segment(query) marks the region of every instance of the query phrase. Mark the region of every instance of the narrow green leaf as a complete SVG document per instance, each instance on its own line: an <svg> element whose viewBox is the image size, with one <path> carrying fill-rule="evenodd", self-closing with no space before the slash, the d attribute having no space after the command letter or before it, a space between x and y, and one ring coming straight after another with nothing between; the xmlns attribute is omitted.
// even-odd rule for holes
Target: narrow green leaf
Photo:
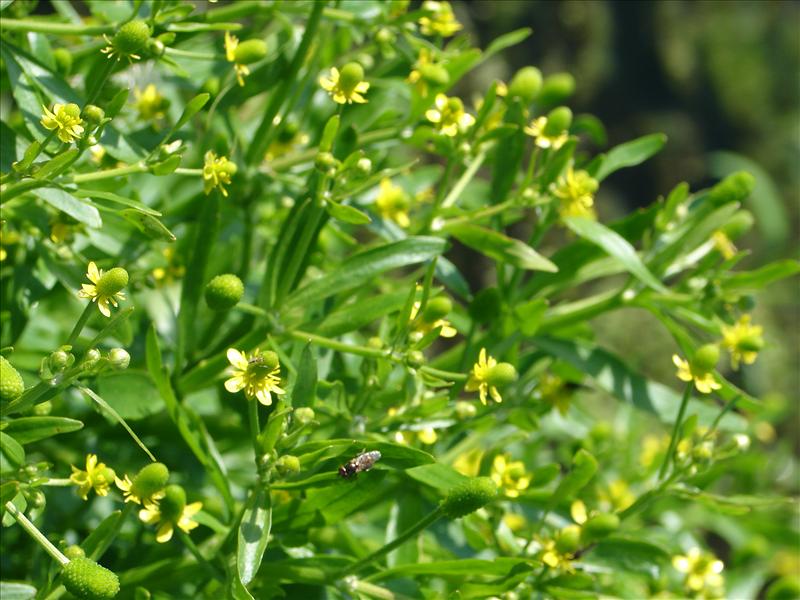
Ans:
<svg viewBox="0 0 800 600"><path fill-rule="evenodd" d="M319 146L319 152L329 152L332 150L334 141L338 131L340 123L340 118L338 115L334 115L326 122Z"/></svg>
<svg viewBox="0 0 800 600"><path fill-rule="evenodd" d="M6 471L9 465L12 467L18 467L25 463L25 452L22 446L10 435L0 430L0 451L2 454L3 462L8 464L2 464L2 470Z"/></svg>
<svg viewBox="0 0 800 600"><path fill-rule="evenodd" d="M0 485L0 506L4 506L6 502L12 500L16 495L19 489L19 483L15 481L8 481Z"/></svg>
<svg viewBox="0 0 800 600"><path fill-rule="evenodd" d="M140 202L120 196L114 193L100 190L93 190L79 189L72 192L75 197L82 198L96 198L123 205L133 209L139 212L151 215L155 217L160 217L161 213L151 208Z"/></svg>
<svg viewBox="0 0 800 600"><path fill-rule="evenodd" d="M97 380L98 391L102 397L107 398L109 405L113 407L122 418L129 420L141 419L161 411L164 407L159 391L147 372L134 369L129 369L121 372L111 372L101 375Z"/></svg>
<svg viewBox="0 0 800 600"><path fill-rule="evenodd" d="M136 443L148 456L153 462L157 462L154 456L121 416L104 399L87 387L81 386L77 386L79 390L89 397L93 401L124 428Z"/></svg>
<svg viewBox="0 0 800 600"><path fill-rule="evenodd" d="M87 203L80 200L69 193L59 188L54 188L42 187L31 192L58 210L62 211L76 220L92 228L100 228L103 224L97 208Z"/></svg>
<svg viewBox="0 0 800 600"><path fill-rule="evenodd" d="M201 93L192 98L186 105L180 117L172 129L170 133L178 130L184 125L196 114L204 107L210 98L210 94L206 93Z"/></svg>
<svg viewBox="0 0 800 600"><path fill-rule="evenodd" d="M122 523L122 511L116 510L107 516L87 537L80 545L85 552L86 556L96 561L100 559L116 538L120 530Z"/></svg>
<svg viewBox="0 0 800 600"><path fill-rule="evenodd" d="M78 148L69 148L56 156L42 165L33 174L33 178L41 180L51 179L59 174L74 161L80 152Z"/></svg>
<svg viewBox="0 0 800 600"><path fill-rule="evenodd" d="M546 310L548 307L548 302L543 298L536 298L516 306L514 309L514 316L523 334L527 336L534 335L538 329Z"/></svg>
<svg viewBox="0 0 800 600"><path fill-rule="evenodd" d="M599 246L609 255L617 259L625 268L629 272L646 285L655 290L663 293L667 291L661 282L648 270L631 244L620 235L597 221L581 217L567 217L562 220L569 228L579 236Z"/></svg>
<svg viewBox="0 0 800 600"><path fill-rule="evenodd" d="M484 227L470 224L460 224L447 227L446 231L451 234L463 244L495 260L505 262L524 269L557 272L557 267L552 262L521 241Z"/></svg>
<svg viewBox="0 0 800 600"><path fill-rule="evenodd" d="M668 139L665 134L659 133L644 136L617 146L608 152L598 169L593 175L596 180L601 181L614 172L620 169L638 165L660 151Z"/></svg>
<svg viewBox="0 0 800 600"><path fill-rule="evenodd" d="M758 269L751 271L739 272L730 274L726 273L721 276L721 284L723 289L731 291L757 291L774 282L794 275L800 272L800 262L794 260L788 259L786 260L776 261Z"/></svg>
<svg viewBox="0 0 800 600"><path fill-rule="evenodd" d="M401 310L408 294L405 290L368 298L357 301L327 315L317 327L312 329L312 332L327 336L338 336L348 332L357 330L388 314Z"/></svg>
<svg viewBox="0 0 800 600"><path fill-rule="evenodd" d="M340 221L356 225L361 225L371 222L371 218L365 213L352 206L338 203L329 200L326 204L326 208L329 214L334 218Z"/></svg>
<svg viewBox="0 0 800 600"><path fill-rule="evenodd" d="M65 417L45 416L39 417L23 417L9 421L3 431L14 436L14 439L21 444L25 444L44 439L60 434L80 430L83 426L83 422Z"/></svg>
<svg viewBox="0 0 800 600"><path fill-rule="evenodd" d="M468 478L451 467L440 463L434 463L410 468L405 471L406 475L419 482L434 488L445 493Z"/></svg>
<svg viewBox="0 0 800 600"><path fill-rule="evenodd" d="M37 592L36 588L27 584L10 582L0 582L0 597L4 600L31 600L36 596ZM1 11L8 4L3 4L0 8Z"/></svg>
<svg viewBox="0 0 800 600"><path fill-rule="evenodd" d="M587 558L591 562L599 562L607 566L624 571L651 574L654 568L660 565L668 564L671 558L669 553L658 545L639 539L620 536L612 536L598 542L597 546L592 549Z"/></svg>
<svg viewBox="0 0 800 600"><path fill-rule="evenodd" d="M127 221L133 225L149 238L169 242L173 242L177 239L173 233L157 218L151 214L142 212L138 209L124 209L120 211L120 215Z"/></svg>
<svg viewBox="0 0 800 600"><path fill-rule="evenodd" d="M261 486L256 486L248 499L238 531L237 564L239 578L243 585L249 584L258 572L269 538L272 521L272 510L269 490Z"/></svg>
<svg viewBox="0 0 800 600"><path fill-rule="evenodd" d="M165 160L149 165L149 172L157 176L163 176L171 174L180 166L181 160L181 156L177 154L174 154Z"/></svg>
<svg viewBox="0 0 800 600"><path fill-rule="evenodd" d="M573 457L572 467L568 474L561 480L552 495L549 502L549 507L554 507L567 500L573 498L575 494L588 484L594 476L598 468L598 464L593 455L584 449L579 449Z"/></svg>
<svg viewBox="0 0 800 600"><path fill-rule="evenodd" d="M521 43L531 35L533 29L525 27L510 32L502 35L492 41L486 49L483 54L482 60L486 60L492 56L510 47Z"/></svg>
<svg viewBox="0 0 800 600"><path fill-rule="evenodd" d="M294 408L305 406L313 407L316 399L316 390L318 374L317 371L317 361L314 356L310 344L306 344L303 348L295 382L291 392L291 401Z"/></svg>
<svg viewBox="0 0 800 600"><path fill-rule="evenodd" d="M485 576L507 576L513 568L519 565L523 565L530 569L537 562L530 559L523 558L499 557L492 560L474 559L448 560L404 565L384 570L372 576L371 580L393 579L417 575L474 577Z"/></svg>

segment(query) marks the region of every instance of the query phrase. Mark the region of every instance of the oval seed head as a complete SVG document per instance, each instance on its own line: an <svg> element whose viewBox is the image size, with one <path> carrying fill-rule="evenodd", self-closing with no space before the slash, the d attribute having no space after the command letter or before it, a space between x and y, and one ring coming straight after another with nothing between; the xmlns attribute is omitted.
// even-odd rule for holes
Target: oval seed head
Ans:
<svg viewBox="0 0 800 600"><path fill-rule="evenodd" d="M289 455L283 455L276 461L275 465L278 472L283 476L295 474L300 471L300 462L297 456Z"/></svg>
<svg viewBox="0 0 800 600"><path fill-rule="evenodd" d="M72 54L65 48L56 48L53 52L53 56L58 73L64 76L69 75L71 71L73 63Z"/></svg>
<svg viewBox="0 0 800 600"><path fill-rule="evenodd" d="M261 355L264 366L271 370L278 366L279 366L279 358L276 352L270 351L263 351Z"/></svg>
<svg viewBox="0 0 800 600"><path fill-rule="evenodd" d="M719 347L715 344L707 344L700 347L696 352L691 362L692 366L699 372L704 373L708 372L714 369L719 360L720 354Z"/></svg>
<svg viewBox="0 0 800 600"><path fill-rule="evenodd" d="M164 496L159 502L159 510L164 519L174 523L176 523L180 518L186 505L186 494L184 489L180 485L174 484L170 484L164 490Z"/></svg>
<svg viewBox="0 0 800 600"><path fill-rule="evenodd" d="M115 35L112 42L114 47L120 54L128 56L135 54L146 46L151 34L149 26L143 20L133 20L123 25Z"/></svg>
<svg viewBox="0 0 800 600"><path fill-rule="evenodd" d="M561 102L573 94L575 87L575 81L572 75L568 73L558 73L550 76L545 79L537 99L538 102L544 105L553 105Z"/></svg>
<svg viewBox="0 0 800 600"><path fill-rule="evenodd" d="M570 525L560 530L557 536L555 545L557 550L563 554L575 552L580 546L581 528L577 525Z"/></svg>
<svg viewBox="0 0 800 600"><path fill-rule="evenodd" d="M542 76L539 69L533 66L529 66L521 69L514 75L508 88L508 95L512 98L520 98L526 104L530 104L540 91L542 84Z"/></svg>
<svg viewBox="0 0 800 600"><path fill-rule="evenodd" d="M260 39L251 39L238 43L234 54L235 58L235 63L245 65L254 63L264 58L267 53L267 45L265 41Z"/></svg>
<svg viewBox="0 0 800 600"><path fill-rule="evenodd" d="M514 366L506 362L500 362L490 369L486 377L486 382L493 386L500 387L505 386L517 380L518 376L517 372Z"/></svg>
<svg viewBox="0 0 800 600"><path fill-rule="evenodd" d="M105 117L105 111L96 105L91 104L85 106L83 112L83 117L90 126L97 127L102 122Z"/></svg>
<svg viewBox="0 0 800 600"><path fill-rule="evenodd" d="M78 545L72 545L67 547L64 551L64 555L71 560L85 557L85 553L83 549Z"/></svg>
<svg viewBox="0 0 800 600"><path fill-rule="evenodd" d="M587 540L596 540L607 536L618 529L620 522L619 518L616 514L610 513L601 513L590 518L583 526L583 534Z"/></svg>
<svg viewBox="0 0 800 600"><path fill-rule="evenodd" d="M114 348L108 352L108 360L114 370L124 370L129 366L130 360L130 355L124 348Z"/></svg>
<svg viewBox="0 0 800 600"><path fill-rule="evenodd" d="M123 289L128 284L129 278L128 272L123 268L119 267L115 267L102 275L96 285L99 296L110 297Z"/></svg>
<svg viewBox="0 0 800 600"><path fill-rule="evenodd" d="M423 312L423 320L429 323L432 323L447 316L452 310L452 302L447 296L439 296L429 300Z"/></svg>
<svg viewBox="0 0 800 600"><path fill-rule="evenodd" d="M309 407L300 407L295 409L293 413L294 419L297 423L301 425L305 425L313 421L315 417L315 413L313 409Z"/></svg>
<svg viewBox="0 0 800 600"><path fill-rule="evenodd" d="M83 557L73 559L63 567L62 577L65 588L72 594L82 600L107 600L116 596L120 588L119 580L116 574L88 558Z"/></svg>
<svg viewBox="0 0 800 600"><path fill-rule="evenodd" d="M149 498L154 494L164 489L169 477L169 472L167 467L162 463L153 463L142 468L132 481L131 493L140 498Z"/></svg>
<svg viewBox="0 0 800 600"><path fill-rule="evenodd" d="M740 210L735 213L721 228L722 231L729 239L734 240L740 237L749 231L752 227L754 223L754 218L751 212L746 210Z"/></svg>
<svg viewBox="0 0 800 600"><path fill-rule="evenodd" d="M452 519L463 517L481 508L493 500L497 494L497 487L489 477L473 477L451 489L442 502L441 508L445 516Z"/></svg>
<svg viewBox="0 0 800 600"><path fill-rule="evenodd" d="M215 277L206 285L205 292L205 297L207 305L214 311L224 311L232 308L242 299L244 292L244 286L240 278L233 274L223 274Z"/></svg>
<svg viewBox="0 0 800 600"><path fill-rule="evenodd" d="M351 93L355 88L357 84L364 80L364 71L362 66L356 62L349 62L342 67L339 78L339 85L346 94Z"/></svg>
<svg viewBox="0 0 800 600"><path fill-rule="evenodd" d="M554 109L547 114L547 122L543 131L544 135L555 136L569 129L572 121L572 112L568 107L562 106Z"/></svg>
<svg viewBox="0 0 800 600"><path fill-rule="evenodd" d="M420 75L425 82L433 86L445 86L449 84L450 78L448 71L440 65L434 64L425 64L420 69Z"/></svg>
<svg viewBox="0 0 800 600"><path fill-rule="evenodd" d="M9 402L19 397L24 391L24 381L18 372L5 357L0 356L0 401L5 402Z"/></svg>

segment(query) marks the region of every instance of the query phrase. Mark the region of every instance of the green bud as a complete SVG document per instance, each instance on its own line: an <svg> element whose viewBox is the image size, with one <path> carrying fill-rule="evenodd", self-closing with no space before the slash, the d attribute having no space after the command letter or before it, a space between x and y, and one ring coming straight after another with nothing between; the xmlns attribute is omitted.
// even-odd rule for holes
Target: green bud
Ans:
<svg viewBox="0 0 800 600"><path fill-rule="evenodd" d="M385 27L380 28L376 34L375 39L379 44L384 45L391 44L395 41L396 37L392 31Z"/></svg>
<svg viewBox="0 0 800 600"><path fill-rule="evenodd" d="M514 366L506 362L501 362L492 367L487 374L487 381L491 386L503 387L517 380L518 376L517 372Z"/></svg>
<svg viewBox="0 0 800 600"><path fill-rule="evenodd" d="M74 559L63 566L62 579L64 587L72 594L82 600L106 600L116 596L120 588L119 580L116 574L88 558L83 557Z"/></svg>
<svg viewBox="0 0 800 600"><path fill-rule="evenodd" d="M720 354L719 347L715 344L707 344L702 346L696 351L691 363L692 367L698 371L704 373L713 370L719 360Z"/></svg>
<svg viewBox="0 0 800 600"><path fill-rule="evenodd" d="M707 199L716 205L721 205L729 203L742 201L748 197L751 193L755 184L755 178L747 172L742 171L730 175L710 189Z"/></svg>
<svg viewBox="0 0 800 600"><path fill-rule="evenodd" d="M114 370L124 370L129 366L130 360L130 355L124 348L114 348L108 352L108 360Z"/></svg>
<svg viewBox="0 0 800 600"><path fill-rule="evenodd" d="M67 547L64 551L64 555L71 560L85 557L85 551L78 545L72 545Z"/></svg>
<svg viewBox="0 0 800 600"><path fill-rule="evenodd" d="M557 550L563 554L570 554L575 552L580 546L581 527L574 525L569 525L558 532L555 544Z"/></svg>
<svg viewBox="0 0 800 600"><path fill-rule="evenodd" d="M132 481L131 492L139 498L149 498L154 494L164 489L169 477L169 472L167 467L162 463L153 463L142 468Z"/></svg>
<svg viewBox="0 0 800 600"><path fill-rule="evenodd" d="M18 372L5 357L0 356L0 401L4 402L9 402L14 400L20 396L24 391L25 387L23 379Z"/></svg>
<svg viewBox="0 0 800 600"><path fill-rule="evenodd" d="M616 514L610 513L601 513L590 518L583 526L583 535L589 540L593 540L600 539L607 536L617 530L620 523L620 519Z"/></svg>
<svg viewBox="0 0 800 600"><path fill-rule="evenodd" d="M374 336L367 339L367 346L373 349L379 349L383 348L383 341L380 337Z"/></svg>
<svg viewBox="0 0 800 600"><path fill-rule="evenodd" d="M572 121L572 112L568 107L562 106L554 109L547 114L547 122L544 128L544 135L557 135L569 129Z"/></svg>
<svg viewBox="0 0 800 600"><path fill-rule="evenodd" d="M145 588L141 587L137 587L134 591L134 600L151 600L152 596L150 592Z"/></svg>
<svg viewBox="0 0 800 600"><path fill-rule="evenodd" d="M520 98L526 104L530 104L536 97L542 86L542 75L539 69L533 66L529 66L521 69L514 75L508 88L508 96L511 98Z"/></svg>
<svg viewBox="0 0 800 600"><path fill-rule="evenodd" d="M707 441L695 446L692 450L692 458L697 462L706 463L712 459L714 447L712 442Z"/></svg>
<svg viewBox="0 0 800 600"><path fill-rule="evenodd" d="M406 362L411 368L418 368L424 364L425 360L424 354L418 350L414 350L409 352L408 351Z"/></svg>
<svg viewBox="0 0 800 600"><path fill-rule="evenodd" d="M538 103L544 105L553 105L561 102L573 94L575 87L575 79L568 73L558 73L548 77L545 79L537 99Z"/></svg>
<svg viewBox="0 0 800 600"><path fill-rule="evenodd" d="M463 401L457 401L455 405L455 412L459 419L467 419L476 416L477 410L474 403Z"/></svg>
<svg viewBox="0 0 800 600"><path fill-rule="evenodd" d="M239 43L234 53L235 59L235 63L245 65L254 63L264 58L267 53L267 45L265 41L260 39L251 39Z"/></svg>
<svg viewBox="0 0 800 600"><path fill-rule="evenodd" d="M444 516L454 519L463 517L481 508L494 499L497 493L496 486L489 477L473 477L449 490L440 506Z"/></svg>
<svg viewBox="0 0 800 600"><path fill-rule="evenodd" d="M220 81L219 77L212 76L205 80L202 86L202 91L209 93L211 96L215 96L219 93L220 87Z"/></svg>
<svg viewBox="0 0 800 600"><path fill-rule="evenodd" d="M36 416L47 416L51 414L53 406L51 401L48 400L35 405L33 409L33 414Z"/></svg>
<svg viewBox="0 0 800 600"><path fill-rule="evenodd" d="M105 112L100 107L90 104L84 107L83 112L83 117L90 126L98 127L105 117Z"/></svg>
<svg viewBox="0 0 800 600"><path fill-rule="evenodd" d="M362 66L356 62L349 62L343 66L340 72L339 85L344 92L348 93L353 91L358 83L364 80L364 71Z"/></svg>
<svg viewBox="0 0 800 600"><path fill-rule="evenodd" d="M205 299L208 306L215 311L225 311L231 309L242 299L244 292L244 286L240 278L233 274L223 274L215 277L205 286Z"/></svg>
<svg viewBox="0 0 800 600"><path fill-rule="evenodd" d="M56 48L53 52L53 58L55 62L57 72L62 75L65 76L69 75L71 71L73 63L72 53L65 48Z"/></svg>
<svg viewBox="0 0 800 600"><path fill-rule="evenodd" d="M497 288L486 288L478 292L474 297L472 302L469 307L469 313L472 319L479 323L488 323L493 321L500 315L502 307L502 296Z"/></svg>
<svg viewBox="0 0 800 600"><path fill-rule="evenodd" d="M739 210L722 226L721 230L726 236L732 240L739 238L750 230L754 223L754 218L751 212L746 210Z"/></svg>
<svg viewBox="0 0 800 600"><path fill-rule="evenodd" d="M452 310L452 302L447 296L437 296L439 297L432 298L428 301L422 315L425 322L432 323L447 316Z"/></svg>
<svg viewBox="0 0 800 600"><path fill-rule="evenodd" d="M334 156L329 152L321 152L316 155L315 162L315 166L318 170L322 172L326 172L331 169L336 167L338 162Z"/></svg>
<svg viewBox="0 0 800 600"><path fill-rule="evenodd" d="M115 35L112 41L113 47L121 54L127 56L135 54L146 46L151 34L149 26L143 20L133 20L123 25Z"/></svg>
<svg viewBox="0 0 800 600"><path fill-rule="evenodd" d="M313 409L309 407L300 407L295 409L293 414L294 416L294 420L301 425L305 425L312 422L315 417L315 413Z"/></svg>
<svg viewBox="0 0 800 600"><path fill-rule="evenodd" d="M166 32L158 35L156 39L160 42L166 45L170 45L175 41L177 36L175 32Z"/></svg>
<svg viewBox="0 0 800 600"><path fill-rule="evenodd" d="M84 357L83 364L84 368L90 368L97 364L97 363L101 358L101 354L99 350L92 348L87 351Z"/></svg>
<svg viewBox="0 0 800 600"><path fill-rule="evenodd" d="M74 361L74 356L63 350L59 350L52 352L48 358L48 366L52 372L59 372L71 365Z"/></svg>
<svg viewBox="0 0 800 600"><path fill-rule="evenodd" d="M159 502L159 509L161 514L164 519L175 523L179 520L186 505L186 494L184 489L180 485L174 484L170 484L164 490L164 496Z"/></svg>
<svg viewBox="0 0 800 600"><path fill-rule="evenodd" d="M283 476L295 474L300 471L300 461L296 456L290 455L283 455L276 461L275 465L278 472Z"/></svg>
<svg viewBox="0 0 800 600"><path fill-rule="evenodd" d="M265 351L261 353L261 355L263 364L269 369L271 370L278 366L279 366L279 356L273 351Z"/></svg>
<svg viewBox="0 0 800 600"><path fill-rule="evenodd" d="M71 117L75 118L79 118L81 113L80 107L74 103L69 103L64 106L64 112Z"/></svg>
<svg viewBox="0 0 800 600"><path fill-rule="evenodd" d="M110 297L123 289L128 283L129 279L128 272L123 268L119 267L115 267L104 273L100 278L97 284L97 291L100 296Z"/></svg>
<svg viewBox="0 0 800 600"><path fill-rule="evenodd" d="M448 71L440 65L434 64L425 64L420 69L420 75L425 82L433 86L443 87L449 84L450 78Z"/></svg>
<svg viewBox="0 0 800 600"><path fill-rule="evenodd" d="M366 176L370 174L372 169L372 162L369 158L363 157L358 160L356 164L356 169L362 176Z"/></svg>
<svg viewBox="0 0 800 600"><path fill-rule="evenodd" d="M161 56L165 53L166 47L164 43L160 40L151 38L147 44L148 52L152 55L157 56Z"/></svg>

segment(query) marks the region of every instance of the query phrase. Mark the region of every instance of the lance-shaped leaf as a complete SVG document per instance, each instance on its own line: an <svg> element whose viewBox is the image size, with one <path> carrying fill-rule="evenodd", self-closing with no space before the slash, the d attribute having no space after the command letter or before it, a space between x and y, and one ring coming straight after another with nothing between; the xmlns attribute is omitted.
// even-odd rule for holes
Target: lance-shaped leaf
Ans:
<svg viewBox="0 0 800 600"><path fill-rule="evenodd" d="M556 265L523 242L487 228L469 224L458 224L446 228L447 232L451 234L463 244L495 260L505 262L524 269L554 272L558 270Z"/></svg>
<svg viewBox="0 0 800 600"><path fill-rule="evenodd" d="M243 585L247 585L252 581L259 569L269 538L272 521L272 509L269 491L262 486L257 486L250 495L238 531L237 566L239 578Z"/></svg>

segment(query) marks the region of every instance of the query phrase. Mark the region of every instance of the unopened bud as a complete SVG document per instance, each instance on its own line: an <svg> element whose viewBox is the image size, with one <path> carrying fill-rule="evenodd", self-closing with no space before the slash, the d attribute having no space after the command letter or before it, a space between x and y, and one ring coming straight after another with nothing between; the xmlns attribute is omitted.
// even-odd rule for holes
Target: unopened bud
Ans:
<svg viewBox="0 0 800 600"><path fill-rule="evenodd" d="M99 126L105 117L105 111L96 105L89 104L84 107L83 112L83 117L89 125L95 127Z"/></svg>
<svg viewBox="0 0 800 600"><path fill-rule="evenodd" d="M570 554L575 552L580 546L580 542L581 530L579 526L575 525L569 525L558 532L555 544L557 550L563 554Z"/></svg>
<svg viewBox="0 0 800 600"><path fill-rule="evenodd" d="M542 75L538 68L530 66L521 69L514 75L508 88L508 96L512 98L519 98L526 104L530 104L540 91L542 84Z"/></svg>
<svg viewBox="0 0 800 600"><path fill-rule="evenodd" d="M297 456L289 455L283 455L276 461L275 465L278 472L283 476L295 474L300 471L300 462Z"/></svg>
<svg viewBox="0 0 800 600"><path fill-rule="evenodd" d="M124 370L129 366L130 360L130 355L124 348L114 348L108 352L108 359L111 366L116 370Z"/></svg>
<svg viewBox="0 0 800 600"><path fill-rule="evenodd" d="M432 323L447 316L452 310L452 302L447 296L437 296L439 297L429 299L423 312L423 320L429 323Z"/></svg>
<svg viewBox="0 0 800 600"><path fill-rule="evenodd" d="M469 402L463 401L457 401L455 407L455 412L459 419L467 419L476 416L477 410L474 404Z"/></svg>
<svg viewBox="0 0 800 600"><path fill-rule="evenodd" d="M315 414L314 410L309 407L300 407L295 409L293 415L295 421L301 425L305 425L312 422L315 418Z"/></svg>
<svg viewBox="0 0 800 600"><path fill-rule="evenodd" d="M554 109L547 114L547 121L543 131L544 134L550 136L555 136L569 129L572 121L572 112L568 107L562 106Z"/></svg>
<svg viewBox="0 0 800 600"><path fill-rule="evenodd" d="M691 362L693 368L700 373L706 373L714 369L719 359L720 354L719 347L715 344L707 344L700 347L696 352Z"/></svg>

